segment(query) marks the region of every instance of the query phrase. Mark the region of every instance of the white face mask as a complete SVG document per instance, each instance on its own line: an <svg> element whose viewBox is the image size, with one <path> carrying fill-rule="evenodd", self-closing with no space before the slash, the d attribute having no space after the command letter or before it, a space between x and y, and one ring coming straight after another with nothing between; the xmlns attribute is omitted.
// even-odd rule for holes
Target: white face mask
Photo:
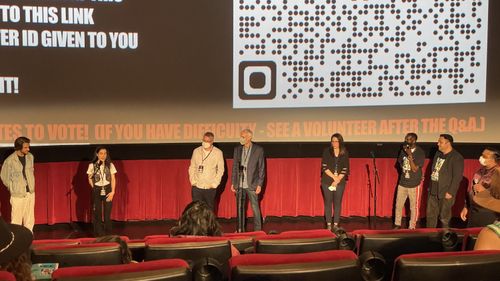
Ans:
<svg viewBox="0 0 500 281"><path fill-rule="evenodd" d="M241 145L245 145L247 143L246 138L242 137L240 139L240 143Z"/></svg>
<svg viewBox="0 0 500 281"><path fill-rule="evenodd" d="M486 166L486 160L482 155L479 159L479 161L482 166Z"/></svg>
<svg viewBox="0 0 500 281"><path fill-rule="evenodd" d="M210 148L211 147L211 143L207 142L202 141L204 142L202 142L202 147L206 149Z"/></svg>

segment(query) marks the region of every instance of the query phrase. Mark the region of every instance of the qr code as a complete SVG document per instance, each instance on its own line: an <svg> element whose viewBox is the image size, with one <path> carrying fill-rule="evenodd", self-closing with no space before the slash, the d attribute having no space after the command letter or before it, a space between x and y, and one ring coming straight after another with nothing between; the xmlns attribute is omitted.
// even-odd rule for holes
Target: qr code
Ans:
<svg viewBox="0 0 500 281"><path fill-rule="evenodd" d="M402 0L322 0L283 0L279 1L263 0L235 0L233 10L233 108L324 107L485 102L486 97L486 77L488 0Z"/></svg>

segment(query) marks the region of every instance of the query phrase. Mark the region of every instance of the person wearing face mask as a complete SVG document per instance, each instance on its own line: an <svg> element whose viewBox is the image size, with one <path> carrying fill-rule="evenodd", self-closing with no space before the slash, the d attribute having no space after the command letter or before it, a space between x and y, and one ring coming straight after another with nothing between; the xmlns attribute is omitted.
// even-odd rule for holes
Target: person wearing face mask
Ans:
<svg viewBox="0 0 500 281"><path fill-rule="evenodd" d="M204 133L201 146L194 149L192 155L190 165L188 170L189 178L192 188L192 201L200 201L205 202L212 211L214 211L214 207L217 188L220 185L221 179L224 173L224 163L223 154L221 150L214 146L214 134L211 132Z"/></svg>
<svg viewBox="0 0 500 281"><path fill-rule="evenodd" d="M254 220L254 232L262 229L261 215L258 197L262 190L265 178L265 166L264 151L262 147L252 142L253 132L249 129L243 129L240 134L240 145L234 148L234 152L232 172L232 178L231 191L236 193L237 200L238 232L245 232L246 197L248 197L253 212Z"/></svg>
<svg viewBox="0 0 500 281"><path fill-rule="evenodd" d="M499 167L500 153L498 150L491 148L487 148L483 150L479 160L481 167L473 176L472 182L467 191L467 195L465 199L465 203L460 215L462 220L467 222L467 227L484 227L494 222L497 218L495 213L488 209L482 207L475 203L472 199L476 194L490 188L491 180L492 176L495 171L495 169Z"/></svg>
<svg viewBox="0 0 500 281"><path fill-rule="evenodd" d="M431 181L429 191L427 205L427 215L426 219L428 228L435 228L437 225L438 215L440 219L442 228L448 228L452 213L452 207L455 202L455 197L463 177L464 165L464 159L462 155L453 148L453 137L448 134L441 134L438 140L438 150L434 157L432 165Z"/></svg>
<svg viewBox="0 0 500 281"><path fill-rule="evenodd" d="M397 192L395 211L395 216L394 229L398 229L401 228L402 216L402 210L407 198L409 198L411 216L410 218L409 229L415 229L418 218L418 212L420 205L421 186L422 176L422 169L425 159L425 152L416 143L418 137L416 133L408 133L405 137L405 142L399 153L398 159L398 163L400 170Z"/></svg>

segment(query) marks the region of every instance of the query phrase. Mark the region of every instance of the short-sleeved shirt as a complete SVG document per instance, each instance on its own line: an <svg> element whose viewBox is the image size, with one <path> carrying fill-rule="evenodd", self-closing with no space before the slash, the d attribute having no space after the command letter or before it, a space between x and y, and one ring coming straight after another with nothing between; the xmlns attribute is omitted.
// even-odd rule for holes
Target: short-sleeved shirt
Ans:
<svg viewBox="0 0 500 281"><path fill-rule="evenodd" d="M409 160L405 151L401 150L398 158L398 162L401 168L401 173L399 179L399 185L407 188L411 188L419 186L421 182L422 178L422 168L424 164L425 160L425 154L423 150L417 145L412 152L414 160L415 165L419 167L417 171L413 172L410 165Z"/></svg>
<svg viewBox="0 0 500 281"><path fill-rule="evenodd" d="M92 176L96 179L95 181L95 185L98 186L105 186L110 184L110 182L106 177L106 165L102 164L103 165L100 165L98 170L95 170L94 165L94 163L90 163L87 172L88 175L94 175ZM118 172L113 164L114 163L110 163L109 169L109 173L111 174L115 174Z"/></svg>

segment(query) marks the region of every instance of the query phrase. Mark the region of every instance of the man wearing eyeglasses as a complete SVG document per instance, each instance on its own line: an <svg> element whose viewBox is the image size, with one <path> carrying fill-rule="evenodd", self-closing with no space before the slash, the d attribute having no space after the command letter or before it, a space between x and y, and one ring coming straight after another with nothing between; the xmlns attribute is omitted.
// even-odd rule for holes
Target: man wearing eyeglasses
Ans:
<svg viewBox="0 0 500 281"><path fill-rule="evenodd" d="M441 134L438 140L438 150L433 158L431 180L427 205L427 228L435 228L437 225L438 215L441 222L441 228L448 228L452 214L451 209L455 202L455 197L463 177L464 165L464 159L462 155L453 148L453 137L448 134Z"/></svg>

